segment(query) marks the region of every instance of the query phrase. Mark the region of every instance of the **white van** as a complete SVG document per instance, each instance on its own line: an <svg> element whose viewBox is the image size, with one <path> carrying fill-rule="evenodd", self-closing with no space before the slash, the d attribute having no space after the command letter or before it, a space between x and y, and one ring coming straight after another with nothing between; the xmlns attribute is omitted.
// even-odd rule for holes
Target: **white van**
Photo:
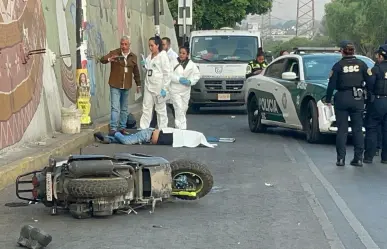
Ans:
<svg viewBox="0 0 387 249"><path fill-rule="evenodd" d="M191 93L190 106L191 111L199 111L200 107L209 106L235 106L244 105L244 84L247 64L256 58L258 52L258 48L262 46L262 41L259 32L251 31L223 29L224 30L204 30L191 32L190 45L190 59L198 65L201 75L201 79L196 85L192 87Z"/></svg>

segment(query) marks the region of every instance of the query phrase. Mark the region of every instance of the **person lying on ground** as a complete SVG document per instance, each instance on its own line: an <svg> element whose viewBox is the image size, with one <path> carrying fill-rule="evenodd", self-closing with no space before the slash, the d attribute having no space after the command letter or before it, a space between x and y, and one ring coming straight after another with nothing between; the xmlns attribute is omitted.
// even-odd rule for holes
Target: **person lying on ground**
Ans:
<svg viewBox="0 0 387 249"><path fill-rule="evenodd" d="M192 148L200 146L200 145L211 148L214 148L214 145L209 143L203 133L195 131L189 130L183 130L171 128L156 129L150 128L140 130L135 133L127 135L117 132L113 136L109 135L105 135L100 132L94 134L95 139L101 141L99 142L107 144L114 143L118 143L128 145L140 144L144 144L148 143L156 145L172 145L172 147L187 147Z"/></svg>

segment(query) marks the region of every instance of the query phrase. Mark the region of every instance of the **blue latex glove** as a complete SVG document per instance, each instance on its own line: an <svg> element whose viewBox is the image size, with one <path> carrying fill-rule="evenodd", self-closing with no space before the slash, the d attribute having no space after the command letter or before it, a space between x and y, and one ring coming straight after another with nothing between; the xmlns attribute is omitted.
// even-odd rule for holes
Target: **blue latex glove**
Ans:
<svg viewBox="0 0 387 249"><path fill-rule="evenodd" d="M166 97L166 92L163 88L160 93L160 94L162 97Z"/></svg>
<svg viewBox="0 0 387 249"><path fill-rule="evenodd" d="M142 66L145 66L146 62L143 60L140 62Z"/></svg>
<svg viewBox="0 0 387 249"><path fill-rule="evenodd" d="M183 77L182 76L179 80L179 84L180 83L184 85L190 85L191 82L187 79Z"/></svg>

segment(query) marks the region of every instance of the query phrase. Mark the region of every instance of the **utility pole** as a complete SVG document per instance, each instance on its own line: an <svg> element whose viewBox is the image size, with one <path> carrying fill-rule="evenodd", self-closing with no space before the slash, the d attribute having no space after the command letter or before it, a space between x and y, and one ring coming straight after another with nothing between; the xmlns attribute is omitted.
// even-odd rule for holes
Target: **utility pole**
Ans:
<svg viewBox="0 0 387 249"><path fill-rule="evenodd" d="M187 6L186 7L186 3L187 5L186 0L183 0L183 45L186 41L187 26L186 21L186 8Z"/></svg>
<svg viewBox="0 0 387 249"><path fill-rule="evenodd" d="M187 31L188 27L186 26L192 26L192 0L179 0L178 5L178 25L182 25L183 30L182 34L183 40L182 44L184 45L184 44L187 40Z"/></svg>
<svg viewBox="0 0 387 249"><path fill-rule="evenodd" d="M77 48L76 53L76 63L77 69L82 69L81 56L82 35L82 27L83 15L82 4L82 0L76 0L76 44Z"/></svg>
<svg viewBox="0 0 387 249"><path fill-rule="evenodd" d="M315 9L314 0L298 0L297 3L297 17L296 32L296 36L300 36L305 35L312 37L313 36L315 20Z"/></svg>
<svg viewBox="0 0 387 249"><path fill-rule="evenodd" d="M269 12L266 14L261 16L261 29L262 39L265 40L269 39L272 35L271 30L271 12Z"/></svg>
<svg viewBox="0 0 387 249"><path fill-rule="evenodd" d="M159 21L160 17L160 4L159 0L154 0L154 18L155 30L156 36L160 36L160 19Z"/></svg>

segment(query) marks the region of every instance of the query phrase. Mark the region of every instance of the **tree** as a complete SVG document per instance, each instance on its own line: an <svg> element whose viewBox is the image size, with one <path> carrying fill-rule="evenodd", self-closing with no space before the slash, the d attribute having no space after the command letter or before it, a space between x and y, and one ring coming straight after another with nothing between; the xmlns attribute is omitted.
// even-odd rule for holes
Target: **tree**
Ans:
<svg viewBox="0 0 387 249"><path fill-rule="evenodd" d="M217 29L223 27L233 27L245 18L247 14L263 14L272 9L272 0L193 0L193 23L197 30L206 29ZM178 9L178 0L167 0L169 8L174 19L177 19Z"/></svg>
<svg viewBox="0 0 387 249"><path fill-rule="evenodd" d="M387 24L387 16L385 13L385 9L387 6L387 0L336 0L325 5L326 19L326 26L329 36L337 43L343 40L351 40L360 52L369 56L371 56L376 47L380 44L383 44L386 38Z"/></svg>
<svg viewBox="0 0 387 249"><path fill-rule="evenodd" d="M277 41L273 41L269 43L267 41L264 45L265 51L271 51L271 53L275 56L279 56L280 51L283 50L292 51L296 47L333 47L335 43L331 41L329 37L325 36L318 36L311 40L306 38L300 37L295 37L285 42Z"/></svg>

